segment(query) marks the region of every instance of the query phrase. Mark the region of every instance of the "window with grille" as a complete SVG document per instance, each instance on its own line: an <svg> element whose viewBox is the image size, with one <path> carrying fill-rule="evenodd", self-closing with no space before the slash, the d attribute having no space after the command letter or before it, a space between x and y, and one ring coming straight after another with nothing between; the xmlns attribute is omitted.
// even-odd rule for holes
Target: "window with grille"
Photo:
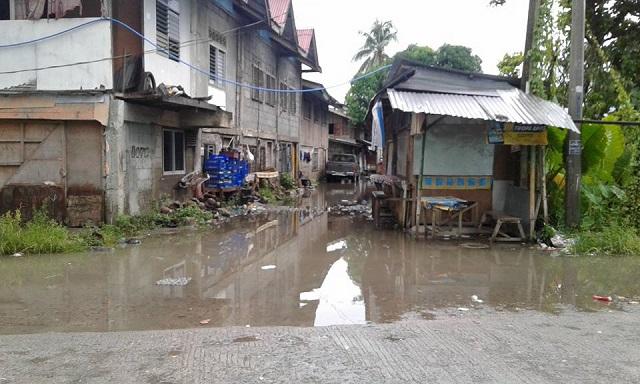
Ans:
<svg viewBox="0 0 640 384"><path fill-rule="evenodd" d="M156 0L156 39L160 54L174 61L179 61L180 57L180 45L179 22L179 2L176 0Z"/></svg>
<svg viewBox="0 0 640 384"><path fill-rule="evenodd" d="M263 71L257 65L253 65L253 85L260 88L264 86L264 78ZM251 89L251 96L254 101L262 102L262 94L263 92L258 89Z"/></svg>
<svg viewBox="0 0 640 384"><path fill-rule="evenodd" d="M297 114L297 103L298 93L296 92L290 92L289 95L289 112L294 115ZM292 89L294 88L289 88L290 91L294 90Z"/></svg>
<svg viewBox="0 0 640 384"><path fill-rule="evenodd" d="M165 174L181 174L185 172L185 136L183 131L173 130L163 130L163 169Z"/></svg>
<svg viewBox="0 0 640 384"><path fill-rule="evenodd" d="M265 92L265 103L271 106L275 106L277 101L277 93L274 91L269 91ZM276 89L276 80L274 76L267 74L265 76L266 84L266 88L269 89Z"/></svg>
<svg viewBox="0 0 640 384"><path fill-rule="evenodd" d="M314 149L312 153L312 171L316 172L317 171L319 170L319 158L318 149Z"/></svg>
<svg viewBox="0 0 640 384"><path fill-rule="evenodd" d="M224 79L226 75L226 53L222 50L210 44L209 51L209 68L210 72L209 77L211 82L216 86L220 88L223 88L225 84Z"/></svg>
<svg viewBox="0 0 640 384"><path fill-rule="evenodd" d="M287 111L288 105L288 100L289 94L286 92L280 92L279 95L280 105L280 109L281 107L282 111ZM285 83L281 81L280 86L280 90L282 91L286 91L287 87Z"/></svg>

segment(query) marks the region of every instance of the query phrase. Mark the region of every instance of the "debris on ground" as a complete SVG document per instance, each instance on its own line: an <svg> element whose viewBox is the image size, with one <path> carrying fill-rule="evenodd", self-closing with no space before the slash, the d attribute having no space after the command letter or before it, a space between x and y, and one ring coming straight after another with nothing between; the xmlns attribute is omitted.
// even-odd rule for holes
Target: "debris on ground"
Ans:
<svg viewBox="0 0 640 384"><path fill-rule="evenodd" d="M461 312L466 312L470 310L469 308L464 307L460 307L456 309Z"/></svg>
<svg viewBox="0 0 640 384"><path fill-rule="evenodd" d="M366 201L342 200L341 202L329 208L329 212L333 215L338 216L350 216L355 217L355 216L367 218L365 219L369 220L373 220L372 211L370 204Z"/></svg>
<svg viewBox="0 0 640 384"><path fill-rule="evenodd" d="M592 296L593 300L603 302L612 302L613 300L614 299L610 296L604 296L594 295Z"/></svg>
<svg viewBox="0 0 640 384"><path fill-rule="evenodd" d="M476 295L472 295L471 298L472 302L482 304L480 303L484 303L484 300L478 299L480 298Z"/></svg>
<svg viewBox="0 0 640 384"><path fill-rule="evenodd" d="M479 243L464 243L460 245L462 248L471 249L488 249L491 247L487 244Z"/></svg>
<svg viewBox="0 0 640 384"><path fill-rule="evenodd" d="M275 270L277 267L274 265L264 265L266 266L262 266L261 269L266 271L267 270Z"/></svg>
<svg viewBox="0 0 640 384"><path fill-rule="evenodd" d="M185 286L189 284L189 282L193 279L190 277L181 277L179 278L167 278L160 280L156 281L156 285L163 286Z"/></svg>
<svg viewBox="0 0 640 384"><path fill-rule="evenodd" d="M21 253L17 252L19 253L15 253L11 256L14 257L23 257L24 255L25 254Z"/></svg>
<svg viewBox="0 0 640 384"><path fill-rule="evenodd" d="M208 325L211 321L211 319L205 319L203 320L202 320L198 323L201 325Z"/></svg>

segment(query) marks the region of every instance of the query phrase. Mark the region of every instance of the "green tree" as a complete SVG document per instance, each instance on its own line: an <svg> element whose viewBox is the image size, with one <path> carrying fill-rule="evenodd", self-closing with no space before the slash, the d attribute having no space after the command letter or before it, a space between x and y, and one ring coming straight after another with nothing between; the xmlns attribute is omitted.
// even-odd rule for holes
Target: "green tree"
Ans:
<svg viewBox="0 0 640 384"><path fill-rule="evenodd" d="M345 100L346 110L347 114L354 124L359 125L364 124L370 101L383 86L384 81L388 73L388 70L382 70L372 76L353 82L349 91L346 96ZM379 68L372 68L373 71Z"/></svg>
<svg viewBox="0 0 640 384"><path fill-rule="evenodd" d="M473 54L471 48L455 45L443 44L436 52L436 66L447 68L462 70L464 71L481 73L482 71L481 67L482 61L480 57Z"/></svg>
<svg viewBox="0 0 640 384"><path fill-rule="evenodd" d="M427 65L436 65L437 61L437 56L434 50L427 46L419 46L416 44L411 44L403 51L397 53L394 57L394 59L400 58L409 60L421 63Z"/></svg>
<svg viewBox="0 0 640 384"><path fill-rule="evenodd" d="M519 52L512 54L505 54L502 60L498 64L497 66L501 75L506 76L517 78L520 77L520 67L523 63L524 59L524 55Z"/></svg>
<svg viewBox="0 0 640 384"><path fill-rule="evenodd" d="M360 68L359 73L363 73L368 72L383 65L390 57L384 52L388 45L393 41L397 40L397 31L390 20L382 22L377 19L373 24L369 32L359 32L365 39L365 43L355 55L353 61L360 61L364 59L364 61Z"/></svg>

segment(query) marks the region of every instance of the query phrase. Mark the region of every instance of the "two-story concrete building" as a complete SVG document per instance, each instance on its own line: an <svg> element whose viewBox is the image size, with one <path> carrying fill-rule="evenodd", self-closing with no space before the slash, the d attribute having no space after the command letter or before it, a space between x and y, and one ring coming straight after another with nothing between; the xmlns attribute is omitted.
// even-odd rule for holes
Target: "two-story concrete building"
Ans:
<svg viewBox="0 0 640 384"><path fill-rule="evenodd" d="M72 225L111 220L121 214L136 214L148 209L162 196L185 197L191 192L180 188L181 180L192 171L199 171L205 150L217 151L222 147L250 147L256 158L254 169L276 169L297 174L298 147L300 138L302 71L320 71L313 30L297 30L290 0L85 0L79 1L9 0L0 9L0 126L0 212L20 208L27 213L46 202L55 217Z"/></svg>

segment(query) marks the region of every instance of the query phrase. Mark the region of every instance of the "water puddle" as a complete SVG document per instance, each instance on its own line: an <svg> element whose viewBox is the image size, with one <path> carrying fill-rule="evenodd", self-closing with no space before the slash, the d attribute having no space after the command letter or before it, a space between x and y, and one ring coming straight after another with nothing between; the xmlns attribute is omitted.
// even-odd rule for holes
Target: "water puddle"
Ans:
<svg viewBox="0 0 640 384"><path fill-rule="evenodd" d="M501 246L490 248L447 242L416 241L399 232L374 230L370 221L356 217L330 215L320 208L346 199L359 201L366 190L357 185L339 185L315 191L303 203L303 209L289 210L259 218L240 218L221 230L196 232L176 232L143 239L143 243L106 253L30 256L0 259L0 334L84 331L112 331L233 326L319 326L394 322L410 316L432 319L440 309L461 314L476 310L499 311L533 310L560 314L566 311L595 311L620 309L614 303L594 302L592 295L637 297L640 293L640 258L554 258L543 252L517 246Z"/></svg>

